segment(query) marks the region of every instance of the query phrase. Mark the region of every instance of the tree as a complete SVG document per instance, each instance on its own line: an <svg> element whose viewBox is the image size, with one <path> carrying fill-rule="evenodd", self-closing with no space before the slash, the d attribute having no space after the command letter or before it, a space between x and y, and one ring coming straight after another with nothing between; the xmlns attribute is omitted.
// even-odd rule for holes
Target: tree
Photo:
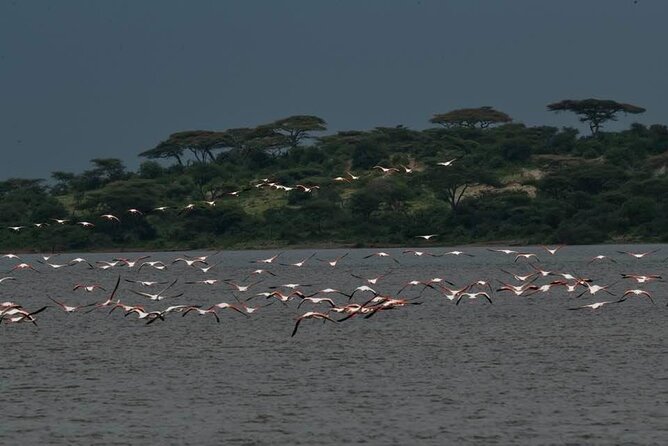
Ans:
<svg viewBox="0 0 668 446"><path fill-rule="evenodd" d="M291 148L296 148L303 139L313 138L307 133L314 131L326 131L326 123L323 119L316 116L308 115L297 115L278 120L266 126L272 128L275 132L285 136Z"/></svg>
<svg viewBox="0 0 668 446"><path fill-rule="evenodd" d="M486 128L493 124L497 124L511 122L512 118L508 115L489 106L485 106L478 108L457 109L443 114L435 114L429 122L441 125L447 128L459 127L474 128Z"/></svg>
<svg viewBox="0 0 668 446"><path fill-rule="evenodd" d="M197 162L203 163L214 161L215 158L212 152L215 149L220 149L228 146L227 136L225 132L220 132L201 130L192 130L190 131L184 131L171 134L167 140L160 142L155 148L140 153L139 156L145 157L150 159L175 158L179 165L183 165L183 157L186 150L191 152L194 156Z"/></svg>
<svg viewBox="0 0 668 446"><path fill-rule="evenodd" d="M556 112L565 111L570 111L581 117L578 120L588 124L593 136L597 135L604 122L616 120L618 113L622 112L626 114L639 114L646 111L644 108L630 104L623 103L619 103L613 100L606 100L590 98L582 100L564 100L547 105L548 110Z"/></svg>
<svg viewBox="0 0 668 446"><path fill-rule="evenodd" d="M447 202L450 206L453 212L457 212L461 201L471 186L478 184L497 186L499 181L489 172L478 166L464 162L460 162L458 166L452 169L446 168L432 168L425 172L426 182L433 191L437 197Z"/></svg>
<svg viewBox="0 0 668 446"><path fill-rule="evenodd" d="M94 166L92 172L105 182L110 182L119 180L125 178L125 167L120 159L112 158L98 158L90 160Z"/></svg>

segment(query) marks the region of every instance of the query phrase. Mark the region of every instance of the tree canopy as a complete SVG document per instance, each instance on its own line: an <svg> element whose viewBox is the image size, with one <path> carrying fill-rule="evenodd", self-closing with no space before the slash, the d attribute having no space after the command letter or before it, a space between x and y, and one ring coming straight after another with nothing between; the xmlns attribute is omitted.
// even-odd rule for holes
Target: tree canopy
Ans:
<svg viewBox="0 0 668 446"><path fill-rule="evenodd" d="M441 125L447 128L457 127L480 128L486 128L494 124L499 124L511 122L512 120L510 116L489 106L485 106L477 108L467 108L454 110L443 114L435 114L429 122Z"/></svg>
<svg viewBox="0 0 668 446"><path fill-rule="evenodd" d="M549 104L547 105L548 110L557 112L564 111L569 111L574 113L579 116L580 121L588 124L593 135L597 135L603 123L610 121L616 121L618 113L633 114L639 114L647 111L643 108L635 105L624 103L620 103L613 100L588 98L590 99L574 100L569 99Z"/></svg>

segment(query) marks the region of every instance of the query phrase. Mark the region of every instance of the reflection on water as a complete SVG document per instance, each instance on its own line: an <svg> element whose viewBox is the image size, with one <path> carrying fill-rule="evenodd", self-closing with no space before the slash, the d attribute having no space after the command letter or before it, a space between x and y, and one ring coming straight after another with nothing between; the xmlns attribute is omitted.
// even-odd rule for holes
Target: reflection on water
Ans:
<svg viewBox="0 0 668 446"><path fill-rule="evenodd" d="M665 444L668 439L667 297L665 283L638 284L620 280L620 273L666 274L668 247L641 262L615 252L619 249L640 251L658 246L566 247L553 256L536 247L524 249L539 254L541 268L577 274L611 287L618 297L628 287L652 291L656 306L639 297L595 311L565 311L572 306L615 298L601 294L576 300L561 289L529 298L503 293L493 293L493 306L479 298L456 305L428 288L419 299L424 304L379 313L370 319L353 318L340 325L305 319L294 338L290 337L296 315L322 306L274 303L249 317L221 310L221 322L194 314L171 314L149 326L131 316L105 311L69 315L52 307L38 316L39 329L29 324L1 325L0 393L3 399L0 443L5 444L333 444L353 442L376 444L621 444ZM105 292L71 292L75 282L99 283L110 290L120 272L123 278L161 281L179 279L173 289L185 296L156 303L127 291L140 286L123 281L118 296L123 302L146 305L147 310L183 303L204 305L235 301L227 285L185 285L186 281L214 278L249 283L259 278L244 278L259 266L249 261L269 257L277 252L224 252L217 257L223 262L206 274L182 265L171 265L167 271L114 269L93 271L80 266L59 270L24 271L12 273L20 280L0 284L0 301L12 300L32 309L49 303L47 295L73 304L104 300ZM374 250L354 250L333 269L316 259L333 259L347 250L321 250L301 268L269 264L278 277L260 276L263 281L238 297L243 298L286 283L310 284L305 291L330 287L349 292L364 282L349 273L369 277L390 272L373 287L382 293L394 294L408 281L442 277L460 286L479 279L514 281L499 268L519 273L531 271L525 262L480 248L465 248L476 257L418 257L384 249L402 263L375 257L362 259ZM314 252L286 250L276 261L293 264ZM618 263L587 263L597 254L612 255ZM151 259L169 261L177 255L153 252ZM91 261L114 258L112 254L83 255ZM410 286L401 295L418 296L419 288ZM260 306L267 301L260 296L248 303ZM9 269L14 263L2 259L2 267ZM327 295L344 304L345 296ZM75 257L64 254L59 262Z"/></svg>

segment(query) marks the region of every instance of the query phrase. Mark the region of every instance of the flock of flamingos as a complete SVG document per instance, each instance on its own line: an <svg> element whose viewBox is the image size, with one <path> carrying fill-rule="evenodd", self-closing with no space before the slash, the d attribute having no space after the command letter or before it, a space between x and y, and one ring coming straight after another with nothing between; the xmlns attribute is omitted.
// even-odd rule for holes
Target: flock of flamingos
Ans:
<svg viewBox="0 0 668 446"><path fill-rule="evenodd" d="M150 255L133 259L119 258L91 263L80 256L57 264L58 255L43 255L31 264L13 253L0 256L5 261L19 262L7 270L7 276L0 278L0 294L14 281L30 281L28 275L77 268L106 270L121 269L125 271L117 276L113 288L109 289L98 283L73 283L70 291L105 295L88 303L65 302L61 298L45 295L45 305L31 310L16 302L0 302L0 324L38 323L38 314L52 307L69 314L77 312L121 312L150 324L165 320L174 314L208 316L220 323L221 312L229 310L249 318L260 308L277 303L299 310L309 309L295 319L292 336L296 334L301 322L308 319L317 319L338 324L353 318L370 318L377 314L421 304L427 299L446 299L458 305L466 301L481 299L490 305L501 294L528 297L561 289L575 298L605 294L608 299L568 308L572 310L597 310L609 304L620 303L630 298L643 298L654 304L653 296L643 285L664 280L659 274L622 273L619 280L629 284L624 291L613 292L611 284L598 284L589 278L562 271L542 269L537 253L488 248L500 255L508 255L511 265L523 264L524 272L512 272L509 268L500 270L506 278L482 279L457 286L452 282L453 278L437 277L407 281L390 294L384 286L385 278L392 275L393 269L374 277L365 277L348 270L350 277L359 280L350 289L318 288L311 284L283 283L282 277L289 277L289 268L308 268L308 262L320 261L328 268L344 268L347 253L333 259L314 259L315 253L298 261L283 263L286 254L280 253L268 258L255 260L243 280L215 278L218 253L211 255L178 257L168 261L150 260ZM195 293L189 288L180 292L174 291L179 278L170 277L170 269L183 273L183 268L188 268L202 278L182 281L187 287L219 286L230 292L227 301L204 305L180 303L182 296ZM410 249L401 254L420 257L473 256L463 251L446 251L439 254ZM401 268L400 260L383 251L366 255L359 259L387 258L394 268ZM164 280L141 280L140 272L161 271ZM639 253L618 251L639 261L657 251ZM617 262L613 257L598 255L589 262ZM259 287L264 280L261 276L271 277L276 285ZM558 255L559 247L542 247L551 255ZM154 305L168 303L162 309L146 309ZM133 284L127 289L119 290L121 282Z"/></svg>
<svg viewBox="0 0 668 446"><path fill-rule="evenodd" d="M605 295L606 300L572 306L568 310L598 310L609 304L618 304L632 298L654 303L652 292L645 286L652 282L663 282L662 275L636 271L644 264L643 259L656 255L659 249L646 252L617 251L619 256L598 255L588 260L588 264L607 262L616 263L625 257L632 262L634 270L621 273L617 281L607 284L595 283L595 279L571 272L543 269L539 256L543 253L490 248L491 252L508 257L509 267L501 269L502 276L483 278L466 283L454 284L455 277L435 277L415 279L402 283L398 290L388 290L395 268L401 268L401 259L380 250L357 259L384 265L385 272L371 277L362 276L362 272L346 269L347 253L333 259L317 258L315 252L306 258L289 261L289 253L279 253L270 257L252 261L252 265L241 279L221 278L219 273L220 253L198 256L183 256L167 260L152 260L150 255L132 259L116 257L109 260L92 262L80 257L60 262L58 254L42 255L29 260L15 254L0 255L0 265L11 262L0 279L0 296L11 290L11 283L17 281L31 281L30 274L54 273L74 268L94 270L119 270L114 285L106 288L99 283L73 283L71 291L103 296L86 303L65 302L61 297L45 294L43 306L32 309L11 301L0 302L0 324L38 324L38 315L51 307L69 314L98 312L110 314L116 312L145 321L147 325L176 316L206 316L219 323L225 309L245 317L251 317L261 308L277 303L298 312L291 333L294 337L302 322L311 319L338 324L353 319L367 319L390 310L398 310L421 304L428 299L446 299L457 305L476 299L490 305L498 297L504 295L529 297L560 290L575 298ZM314 262L318 262L327 269L318 269L318 273L326 279L329 267L343 272L359 282L350 284L350 289L320 288L313 284L288 283L291 269L303 271ZM227 301L202 305L182 302L183 295L192 295L191 289L202 286L219 287L230 292ZM400 255L422 258L474 256L468 252L456 250L434 253L426 250L406 249ZM310 192L319 186L298 185L289 188L265 179L254 186ZM183 214L201 207L214 207L215 201L189 203L176 211ZM177 292L178 274L191 273L197 278L182 281L184 291ZM545 255L556 258L563 246L543 247ZM416 235L423 243L438 239L438 234ZM100 218L120 223L122 219L112 214L103 214ZM127 213L136 217L145 214L140 209L127 209ZM337 177L333 181L353 181L358 178L349 173L349 177ZM149 271L160 280L146 280L141 274ZM385 175L399 170L377 166ZM54 219L53 224L69 225L68 219ZM72 223L91 228L95 223L82 221ZM28 226L11 226L10 231L22 231ZM167 212L169 208L165 206L152 210L156 212ZM46 223L33 223L34 228L44 228ZM129 283L129 289L120 289L120 283ZM227 194L238 197L240 190ZM452 160L441 164L448 168ZM623 287L612 288L621 282Z"/></svg>

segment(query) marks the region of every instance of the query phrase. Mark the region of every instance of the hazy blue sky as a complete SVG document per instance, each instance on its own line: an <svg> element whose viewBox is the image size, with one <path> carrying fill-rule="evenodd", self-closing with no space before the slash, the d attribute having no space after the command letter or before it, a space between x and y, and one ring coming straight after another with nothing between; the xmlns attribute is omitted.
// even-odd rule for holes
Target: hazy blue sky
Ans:
<svg viewBox="0 0 668 446"><path fill-rule="evenodd" d="M151 148L172 132L189 129L222 129L260 124L293 114L315 114L326 119L331 130L360 129L401 124L418 129L427 127L431 114L461 107L493 105L526 124L577 125L574 115L547 113L546 104L560 99L598 97L633 103L647 108L646 114L621 119L619 125L626 127L632 122L668 123L668 25L668 2L660 0L540 1L536 0L298 1L119 1L38 1L0 0L0 145L3 154L0 177L47 177L54 170L79 172L89 167L89 160L96 157L119 157L133 170L139 163L138 152Z"/></svg>

